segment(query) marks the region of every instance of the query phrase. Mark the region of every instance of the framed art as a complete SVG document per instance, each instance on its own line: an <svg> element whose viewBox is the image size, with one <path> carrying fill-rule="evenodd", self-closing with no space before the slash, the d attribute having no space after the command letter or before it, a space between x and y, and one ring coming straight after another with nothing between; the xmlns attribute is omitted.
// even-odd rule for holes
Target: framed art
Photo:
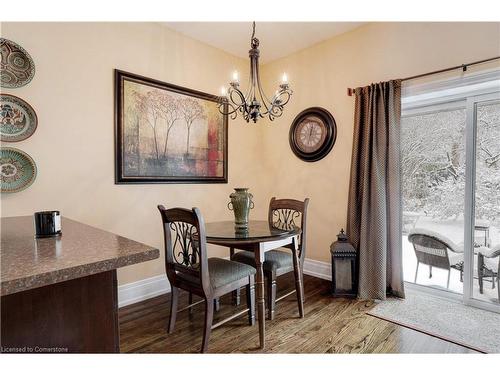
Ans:
<svg viewBox="0 0 500 375"><path fill-rule="evenodd" d="M213 95L159 81L119 70L115 70L115 184L174 183L227 183L228 160L228 116L220 113L217 106L218 96Z"/></svg>

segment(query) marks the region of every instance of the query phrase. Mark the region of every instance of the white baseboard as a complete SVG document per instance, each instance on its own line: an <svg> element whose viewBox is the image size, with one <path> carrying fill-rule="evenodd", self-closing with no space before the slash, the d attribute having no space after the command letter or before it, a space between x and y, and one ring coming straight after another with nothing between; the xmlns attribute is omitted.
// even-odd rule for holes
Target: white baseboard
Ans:
<svg viewBox="0 0 500 375"><path fill-rule="evenodd" d="M118 306L121 307L125 306L151 298L155 297L162 294L170 292L170 286L166 274L163 274L134 282L118 286Z"/></svg>
<svg viewBox="0 0 500 375"><path fill-rule="evenodd" d="M303 269L304 274L308 275L327 280L331 280L331 264L326 262L314 260L307 258L304 261L304 271Z"/></svg>
<svg viewBox="0 0 500 375"><path fill-rule="evenodd" d="M118 286L118 303L119 307L123 307L135 303L170 292L170 285L166 276L163 274L134 282ZM304 262L304 274L327 280L331 280L331 264L306 258Z"/></svg>

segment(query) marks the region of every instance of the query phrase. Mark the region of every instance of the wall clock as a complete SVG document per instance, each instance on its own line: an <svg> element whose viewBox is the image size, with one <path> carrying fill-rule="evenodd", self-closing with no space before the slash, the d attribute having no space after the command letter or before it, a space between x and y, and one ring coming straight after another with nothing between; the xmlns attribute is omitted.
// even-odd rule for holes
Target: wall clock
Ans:
<svg viewBox="0 0 500 375"><path fill-rule="evenodd" d="M294 120L290 128L289 137L290 146L295 155L302 160L308 162L312 162L317 161L325 157L331 150L335 144L337 132L335 119L326 109L318 107L311 107L298 114Z"/></svg>

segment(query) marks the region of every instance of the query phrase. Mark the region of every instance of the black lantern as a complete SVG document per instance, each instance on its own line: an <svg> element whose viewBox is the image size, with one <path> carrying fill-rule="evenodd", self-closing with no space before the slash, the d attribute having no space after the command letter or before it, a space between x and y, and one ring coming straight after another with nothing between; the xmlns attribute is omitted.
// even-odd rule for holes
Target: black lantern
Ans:
<svg viewBox="0 0 500 375"><path fill-rule="evenodd" d="M332 261L332 293L335 296L350 297L356 297L357 295L358 282L357 275L357 252L353 245L348 242L348 239L342 228L340 232L337 236L338 240L332 243L330 249Z"/></svg>

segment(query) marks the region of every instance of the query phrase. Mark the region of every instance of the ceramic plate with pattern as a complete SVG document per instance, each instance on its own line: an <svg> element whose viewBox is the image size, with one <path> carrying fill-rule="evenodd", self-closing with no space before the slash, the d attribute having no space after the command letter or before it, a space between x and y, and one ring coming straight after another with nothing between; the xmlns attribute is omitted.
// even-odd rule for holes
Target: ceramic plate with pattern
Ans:
<svg viewBox="0 0 500 375"><path fill-rule="evenodd" d="M15 96L6 94L0 94L0 135L1 141L12 142L21 141L30 137L35 132L37 125L37 116L33 108L25 101Z"/></svg>
<svg viewBox="0 0 500 375"><path fill-rule="evenodd" d="M33 159L29 155L18 149L7 147L2 147L0 150L0 167L1 183L0 188L1 192L6 193L18 192L25 189L33 183L36 177L37 171L36 165Z"/></svg>
<svg viewBox="0 0 500 375"><path fill-rule="evenodd" d="M1 65L0 66L0 87L13 88L21 87L29 83L35 75L35 66L33 60L26 50L14 42L4 38L0 38Z"/></svg>

